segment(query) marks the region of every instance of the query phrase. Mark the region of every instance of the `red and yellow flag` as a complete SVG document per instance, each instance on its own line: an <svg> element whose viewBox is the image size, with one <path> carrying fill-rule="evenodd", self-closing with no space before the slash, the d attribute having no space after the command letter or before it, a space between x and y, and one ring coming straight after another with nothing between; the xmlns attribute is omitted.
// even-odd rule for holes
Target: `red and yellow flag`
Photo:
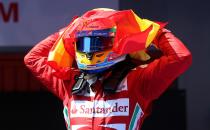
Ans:
<svg viewBox="0 0 210 130"><path fill-rule="evenodd" d="M131 10L116 11L111 9L100 8L98 9L94 9L86 12L82 16L75 19L67 26L65 30L60 36L56 42L54 46L50 52L48 58L48 63L54 68L58 71L66 72L64 70L72 67L72 62L74 61L75 53L74 46L75 40L75 36L76 32L80 31L89 30L96 30L105 29L109 28L116 27L116 33L112 51L121 55L128 54L132 57L136 59L144 60L150 58L144 52L143 50L150 45L150 44L154 39L158 31L166 25L165 23L155 22L145 19L139 17Z"/></svg>

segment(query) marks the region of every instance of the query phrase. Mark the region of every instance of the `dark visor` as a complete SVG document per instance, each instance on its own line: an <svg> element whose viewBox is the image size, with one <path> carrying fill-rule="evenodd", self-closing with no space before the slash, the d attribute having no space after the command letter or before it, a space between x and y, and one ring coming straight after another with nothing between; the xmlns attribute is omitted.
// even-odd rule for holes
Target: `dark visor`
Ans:
<svg viewBox="0 0 210 130"><path fill-rule="evenodd" d="M77 41L76 43L77 51L88 53L100 51L102 51L112 48L113 44L113 37L106 37L94 36L91 36L87 37L79 37L78 36Z"/></svg>

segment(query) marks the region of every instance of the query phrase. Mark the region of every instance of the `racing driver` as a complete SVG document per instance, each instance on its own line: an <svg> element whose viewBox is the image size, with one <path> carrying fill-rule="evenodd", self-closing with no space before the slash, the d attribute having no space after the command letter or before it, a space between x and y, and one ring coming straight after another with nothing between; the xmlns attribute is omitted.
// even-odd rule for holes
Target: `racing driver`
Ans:
<svg viewBox="0 0 210 130"><path fill-rule="evenodd" d="M172 32L164 28L164 23L150 21L146 19L142 19L135 14L132 10L126 10L118 11L110 9L100 8L88 11L81 16L76 18L67 26L43 40L33 47L24 59L26 65L39 80L45 85L47 89L53 93L63 101L64 109L63 111L66 124L68 130L139 130L144 120L150 113L150 109L152 102L158 98L168 87L175 79L188 69L191 64L192 60L191 54L182 42L172 34Z"/></svg>

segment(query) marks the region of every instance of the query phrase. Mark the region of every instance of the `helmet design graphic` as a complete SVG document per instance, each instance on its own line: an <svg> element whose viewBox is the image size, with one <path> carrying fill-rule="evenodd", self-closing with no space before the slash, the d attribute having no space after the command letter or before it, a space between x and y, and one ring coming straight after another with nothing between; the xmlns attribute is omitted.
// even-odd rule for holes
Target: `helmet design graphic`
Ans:
<svg viewBox="0 0 210 130"><path fill-rule="evenodd" d="M114 41L116 30L116 29L114 26L113 28L97 30L91 30L78 32L76 35L77 38L76 43L76 59L79 70L80 69L88 73L96 73L101 72L109 68L119 62L124 60L125 59L125 55L121 56L113 52L112 49Z"/></svg>
<svg viewBox="0 0 210 130"><path fill-rule="evenodd" d="M76 34L76 42L75 46L76 54L76 61L79 69L84 71L88 73L98 73L108 69L109 68L117 63L122 61L125 60L125 55L120 55L112 51L113 45L115 38L116 32L116 28L115 23L107 19L102 18L94 19L89 19L92 15L92 17L98 13L98 11L105 12L114 12L115 10L103 8L98 8L100 9L95 9L90 11L86 13L82 16L82 19L85 19L83 23L82 29L78 30Z"/></svg>

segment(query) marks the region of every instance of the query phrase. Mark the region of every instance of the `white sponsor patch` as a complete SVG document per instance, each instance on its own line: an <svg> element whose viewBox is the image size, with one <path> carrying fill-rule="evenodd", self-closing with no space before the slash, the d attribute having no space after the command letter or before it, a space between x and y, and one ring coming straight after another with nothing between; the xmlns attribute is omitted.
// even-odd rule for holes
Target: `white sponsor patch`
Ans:
<svg viewBox="0 0 210 130"><path fill-rule="evenodd" d="M105 125L100 125L98 126L102 126L106 128L111 128L117 130L126 130L126 124L107 124Z"/></svg>
<svg viewBox="0 0 210 130"><path fill-rule="evenodd" d="M117 130L126 130L126 124L107 124L103 125L98 125L105 128L109 128ZM86 127L92 128L91 127L90 125L72 125L72 129L70 130L74 130L83 129Z"/></svg>
<svg viewBox="0 0 210 130"><path fill-rule="evenodd" d="M103 117L120 116L128 116L129 114L129 99L127 98L119 98L121 99L112 100L108 100L106 101L102 100L86 101L82 101L76 100L71 102L71 112L70 116L71 118L76 117L85 117L89 118L96 117Z"/></svg>
<svg viewBox="0 0 210 130"><path fill-rule="evenodd" d="M87 127L89 125L72 125L72 130L76 130L80 129L84 127Z"/></svg>

